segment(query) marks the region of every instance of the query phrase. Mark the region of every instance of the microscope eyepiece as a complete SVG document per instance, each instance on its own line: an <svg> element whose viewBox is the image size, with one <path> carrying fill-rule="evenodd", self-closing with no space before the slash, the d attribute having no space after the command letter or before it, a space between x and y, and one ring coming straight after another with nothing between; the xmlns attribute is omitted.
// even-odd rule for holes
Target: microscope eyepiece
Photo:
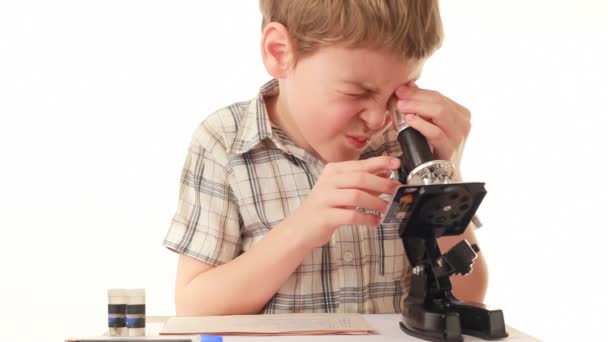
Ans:
<svg viewBox="0 0 608 342"><path fill-rule="evenodd" d="M398 134L397 139L403 152L402 165L404 171L408 174L418 166L427 162L434 160L433 155L426 139L420 132L405 123L405 115L394 109L393 114L394 116Z"/></svg>
<svg viewBox="0 0 608 342"><path fill-rule="evenodd" d="M398 111L394 105L390 108L392 121L397 131L397 140L402 150L401 163L401 172L404 179L400 179L403 183L412 184L425 184L450 183L454 168L450 161L436 160L425 137L418 131L406 123L405 119L405 115Z"/></svg>

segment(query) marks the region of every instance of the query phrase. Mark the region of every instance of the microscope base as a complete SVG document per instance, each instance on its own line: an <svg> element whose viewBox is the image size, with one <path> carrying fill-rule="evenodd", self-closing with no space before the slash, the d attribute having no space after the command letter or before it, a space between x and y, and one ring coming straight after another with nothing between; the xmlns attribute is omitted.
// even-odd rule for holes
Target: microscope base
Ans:
<svg viewBox="0 0 608 342"><path fill-rule="evenodd" d="M452 303L450 311L440 313L431 311L427 309L421 304L407 304L406 313L402 314L402 320L400 324L401 329L409 335L426 340L438 342L459 342L463 341L462 334L470 335L487 340L494 340L504 338L508 336L505 328L503 315L501 310L489 309L482 304L474 303L465 303L457 301Z"/></svg>
<svg viewBox="0 0 608 342"><path fill-rule="evenodd" d="M401 329L407 334L425 340L437 342L459 342L463 341L460 320L457 313L451 312L443 314L427 311L420 305L413 305L408 309L415 314L410 320L403 313L402 320L399 324Z"/></svg>

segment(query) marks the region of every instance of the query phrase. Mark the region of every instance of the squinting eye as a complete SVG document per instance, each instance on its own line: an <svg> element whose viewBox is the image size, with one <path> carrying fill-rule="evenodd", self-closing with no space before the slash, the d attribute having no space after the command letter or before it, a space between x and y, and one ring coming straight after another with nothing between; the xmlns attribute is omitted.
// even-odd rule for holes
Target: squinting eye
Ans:
<svg viewBox="0 0 608 342"><path fill-rule="evenodd" d="M365 97L369 94L365 93L343 93L346 95L350 97L356 97L358 98Z"/></svg>

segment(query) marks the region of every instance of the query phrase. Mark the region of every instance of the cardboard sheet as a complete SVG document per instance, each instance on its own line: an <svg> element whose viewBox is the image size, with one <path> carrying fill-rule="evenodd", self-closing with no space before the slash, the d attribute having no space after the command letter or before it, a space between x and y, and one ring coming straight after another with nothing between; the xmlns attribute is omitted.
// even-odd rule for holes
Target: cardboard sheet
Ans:
<svg viewBox="0 0 608 342"><path fill-rule="evenodd" d="M163 335L192 334L241 335L307 335L346 334L359 335L376 333L360 314L309 313L290 314L241 315L225 316L177 317L170 317L159 334Z"/></svg>

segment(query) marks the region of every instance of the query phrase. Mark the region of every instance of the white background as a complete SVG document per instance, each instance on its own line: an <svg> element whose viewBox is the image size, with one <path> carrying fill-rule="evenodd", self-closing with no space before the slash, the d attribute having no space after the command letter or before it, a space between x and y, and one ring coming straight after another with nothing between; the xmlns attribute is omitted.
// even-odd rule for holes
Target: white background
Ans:
<svg viewBox="0 0 608 342"><path fill-rule="evenodd" d="M260 16L256 1L0 1L0 303L0 340L14 340L23 332L26 340L57 341L69 336L98 334L106 328L107 287L146 287L148 314L173 315L173 286L176 256L160 245L177 204L179 177L192 131L211 112L234 101L250 99L267 77L259 56ZM486 226L477 233L490 266L491 283L486 302L503 309L508 324L547 340L600 339L591 333L605 332L606 283L600 280L606 273L606 164L608 7L605 1L442 1L446 38L443 48L428 63L419 85L440 91L468 107L473 112L473 128L466 148L463 171L466 180L487 182L488 194L479 212Z"/></svg>

